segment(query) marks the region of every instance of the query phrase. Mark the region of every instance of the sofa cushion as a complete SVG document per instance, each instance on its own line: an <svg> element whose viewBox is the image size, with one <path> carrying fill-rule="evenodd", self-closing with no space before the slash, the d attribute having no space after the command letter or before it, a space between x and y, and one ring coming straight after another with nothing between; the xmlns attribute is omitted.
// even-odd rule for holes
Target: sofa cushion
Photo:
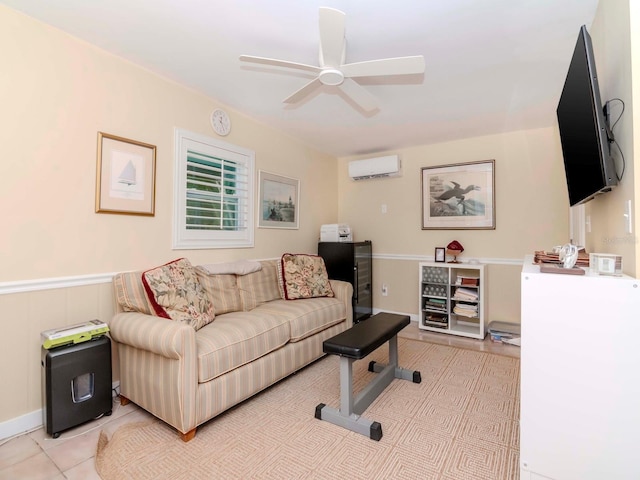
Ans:
<svg viewBox="0 0 640 480"><path fill-rule="evenodd" d="M333 297L320 297L294 301L278 300L269 302L262 305L253 311L257 314L262 314L267 312L279 316L288 320L290 325L290 342L296 342L308 337L339 323L346 319L345 305L343 301Z"/></svg>
<svg viewBox="0 0 640 480"><path fill-rule="evenodd" d="M156 314L162 317L189 324L196 330L212 322L215 316L213 306L200 284L195 270L187 259L183 258L147 271L142 274L142 282Z"/></svg>
<svg viewBox="0 0 640 480"><path fill-rule="evenodd" d="M209 274L204 268L196 267L196 272L201 285L208 296L214 307L215 316L227 313L242 310L240 295L237 285L236 275L230 274Z"/></svg>
<svg viewBox="0 0 640 480"><path fill-rule="evenodd" d="M284 254L281 259L281 266L285 299L290 300L305 298L324 297L333 297L334 294L331 288L323 258L317 255L299 254Z"/></svg>
<svg viewBox="0 0 640 480"><path fill-rule="evenodd" d="M153 307L148 297L141 279L141 272L126 272L116 274L113 278L116 300L119 306L126 312L137 312L151 315L155 314Z"/></svg>
<svg viewBox="0 0 640 480"><path fill-rule="evenodd" d="M259 262L263 265L260 271L237 277L237 281L241 299L242 307L243 311L249 311L266 302L281 298L278 290L276 269L278 262L277 260L266 260Z"/></svg>
<svg viewBox="0 0 640 480"><path fill-rule="evenodd" d="M267 354L285 345L289 339L289 321L285 318L267 311L257 313L251 312L232 312L216 317L216 321L199 330L196 336L198 354L198 379L200 383L204 383Z"/></svg>
<svg viewBox="0 0 640 480"><path fill-rule="evenodd" d="M286 296L284 286L284 281L283 270L280 262L279 261L276 269L277 273L277 280L280 298L282 299L286 299Z"/></svg>

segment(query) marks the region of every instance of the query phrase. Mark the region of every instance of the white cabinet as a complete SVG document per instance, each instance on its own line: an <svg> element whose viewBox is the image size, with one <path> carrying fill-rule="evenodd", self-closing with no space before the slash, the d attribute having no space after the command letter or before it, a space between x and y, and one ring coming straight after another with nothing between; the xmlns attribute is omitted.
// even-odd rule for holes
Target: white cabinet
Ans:
<svg viewBox="0 0 640 480"><path fill-rule="evenodd" d="M547 479L564 480L640 479L640 461L637 454L640 441L640 281L627 276L617 277L540 273L538 266L532 264L532 255L525 258L521 278L521 325L522 333L521 366L520 471L521 480Z"/></svg>
<svg viewBox="0 0 640 480"><path fill-rule="evenodd" d="M420 315L419 328L427 330L480 339L484 338L486 334L485 318L486 314L486 304L485 299L486 281L485 266L478 264L421 262L419 266L419 296L420 302L419 309Z"/></svg>

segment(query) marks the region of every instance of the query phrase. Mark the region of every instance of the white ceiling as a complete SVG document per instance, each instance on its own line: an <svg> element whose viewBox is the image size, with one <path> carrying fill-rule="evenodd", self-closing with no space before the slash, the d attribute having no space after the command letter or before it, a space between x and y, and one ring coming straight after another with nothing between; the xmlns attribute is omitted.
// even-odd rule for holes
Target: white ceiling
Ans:
<svg viewBox="0 0 640 480"><path fill-rule="evenodd" d="M59 28L115 54L204 93L228 107L284 131L321 150L337 156L372 153L481 135L554 125L555 110L580 25L591 26L598 0L177 0L0 0L3 4ZM314 77L304 72L239 62L240 54L275 58L314 65L318 64L318 8L324 5L346 12L347 63L399 56L423 55L427 64L424 75L356 80L379 100L380 111L364 115L332 87L325 87L303 103L287 107L282 101Z"/></svg>

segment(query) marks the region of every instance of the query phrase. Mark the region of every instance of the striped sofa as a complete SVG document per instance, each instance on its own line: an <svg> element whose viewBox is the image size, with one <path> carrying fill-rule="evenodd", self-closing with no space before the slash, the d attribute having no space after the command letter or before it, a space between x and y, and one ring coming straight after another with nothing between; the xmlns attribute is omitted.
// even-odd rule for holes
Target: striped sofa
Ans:
<svg viewBox="0 0 640 480"><path fill-rule="evenodd" d="M179 431L184 442L192 439L198 426L322 356L322 342L352 326L352 285L346 282L330 280L335 297L282 300L278 282L278 260L261 261L262 269L245 275L225 274L211 274L197 266L199 281L215 308L215 320L197 331L188 324L168 320L155 315L141 280L141 272L118 273L113 280L118 311L109 323L111 337L117 347L122 405L132 401Z"/></svg>

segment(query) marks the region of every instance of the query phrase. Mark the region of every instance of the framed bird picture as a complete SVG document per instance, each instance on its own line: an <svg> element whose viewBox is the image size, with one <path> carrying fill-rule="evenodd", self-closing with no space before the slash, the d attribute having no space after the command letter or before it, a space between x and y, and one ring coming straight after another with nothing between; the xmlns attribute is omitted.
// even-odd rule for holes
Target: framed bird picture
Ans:
<svg viewBox="0 0 640 480"><path fill-rule="evenodd" d="M482 161L431 167L425 167L421 168L422 202L422 229L495 229L495 192L494 187L495 181L494 174L495 160Z"/></svg>

